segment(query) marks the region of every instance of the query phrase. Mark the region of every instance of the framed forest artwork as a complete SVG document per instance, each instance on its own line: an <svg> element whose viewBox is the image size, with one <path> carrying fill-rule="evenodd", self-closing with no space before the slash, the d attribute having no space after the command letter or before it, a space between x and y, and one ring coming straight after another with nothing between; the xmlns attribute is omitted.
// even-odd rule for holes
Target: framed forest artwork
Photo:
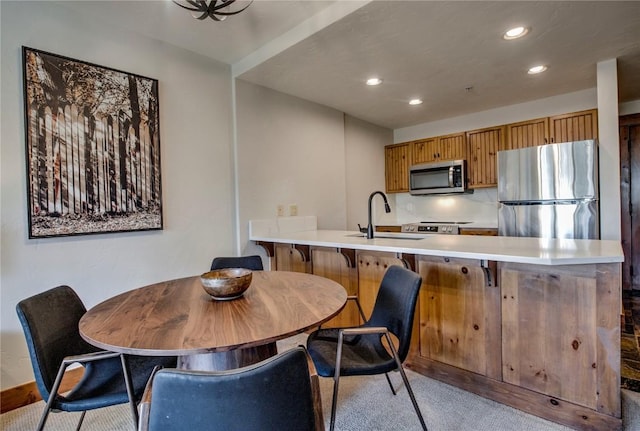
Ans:
<svg viewBox="0 0 640 431"><path fill-rule="evenodd" d="M23 47L27 185L29 238L34 238L163 229L161 178L158 85L157 80L29 48Z"/></svg>

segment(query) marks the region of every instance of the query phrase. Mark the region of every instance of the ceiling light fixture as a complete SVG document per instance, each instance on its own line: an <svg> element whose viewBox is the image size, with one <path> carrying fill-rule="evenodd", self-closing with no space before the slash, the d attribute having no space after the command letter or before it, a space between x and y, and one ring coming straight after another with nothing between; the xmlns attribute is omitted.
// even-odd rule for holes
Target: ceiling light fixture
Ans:
<svg viewBox="0 0 640 431"><path fill-rule="evenodd" d="M423 103L424 102L420 99L416 98L417 99L411 99L409 102L410 105L419 105Z"/></svg>
<svg viewBox="0 0 640 431"><path fill-rule="evenodd" d="M528 33L529 29L528 28L523 26L518 26L520 27L515 27L508 30L504 33L503 38L506 40L512 40L517 39L524 36Z"/></svg>
<svg viewBox="0 0 640 431"><path fill-rule="evenodd" d="M237 14L243 11L249 7L254 0L250 0L247 5L237 10L232 11L231 8L232 4L236 2L236 0L184 0L180 2L173 0L174 3L184 9L191 11L191 15L196 19L203 20L208 17L216 21L223 21L229 16ZM180 3L186 3L191 6L187 6Z"/></svg>
<svg viewBox="0 0 640 431"><path fill-rule="evenodd" d="M528 70L528 74L538 74L543 72L547 70L547 66L543 65L538 65L533 67L532 67Z"/></svg>
<svg viewBox="0 0 640 431"><path fill-rule="evenodd" d="M376 86L381 84L382 83L382 79L378 78L369 78L371 79L367 79L366 84L370 86Z"/></svg>

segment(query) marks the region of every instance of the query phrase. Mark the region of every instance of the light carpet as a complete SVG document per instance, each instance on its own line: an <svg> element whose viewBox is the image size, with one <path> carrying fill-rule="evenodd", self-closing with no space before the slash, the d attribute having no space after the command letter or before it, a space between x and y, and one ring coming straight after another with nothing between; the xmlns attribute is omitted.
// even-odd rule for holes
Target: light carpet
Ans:
<svg viewBox="0 0 640 431"><path fill-rule="evenodd" d="M552 431L569 430L569 428L545 420L407 370L407 374L428 427L430 431ZM336 424L336 429L341 431L380 430L420 430L418 419L398 373L393 373L391 377L395 387L399 389L398 395L393 397L384 376L358 377L348 377L340 380L340 386ZM131 431L133 427L128 405L121 405L87 412L82 430L87 431L96 430ZM0 429L8 431L30 431L35 429L44 406L43 401L0 415ZM628 431L640 431L640 393L622 390L623 430ZM80 413L51 413L45 430L74 430ZM329 422L333 381L322 377L320 381L326 428ZM278 342L279 351L304 343L306 336L302 335Z"/></svg>

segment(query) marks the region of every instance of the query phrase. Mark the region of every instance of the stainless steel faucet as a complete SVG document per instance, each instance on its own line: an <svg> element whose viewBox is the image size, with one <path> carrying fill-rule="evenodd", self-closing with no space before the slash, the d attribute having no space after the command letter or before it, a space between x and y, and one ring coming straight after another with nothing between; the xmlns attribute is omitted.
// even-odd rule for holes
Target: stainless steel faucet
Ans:
<svg viewBox="0 0 640 431"><path fill-rule="evenodd" d="M367 239L371 239L374 238L374 230L372 220L372 199L376 194L380 194L384 200L385 210L386 214L392 212L388 203L386 195L381 191L375 191L369 196L368 203L368 218L367 235Z"/></svg>

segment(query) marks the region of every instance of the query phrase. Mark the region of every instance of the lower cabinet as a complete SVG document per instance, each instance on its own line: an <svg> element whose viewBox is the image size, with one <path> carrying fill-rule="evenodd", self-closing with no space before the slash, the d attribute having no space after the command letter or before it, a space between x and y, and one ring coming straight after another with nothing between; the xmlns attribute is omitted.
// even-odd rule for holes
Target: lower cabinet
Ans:
<svg viewBox="0 0 640 431"><path fill-rule="evenodd" d="M312 247L311 251L312 267L313 265L312 273L316 275L328 278L342 285L350 296L358 296L358 288L357 271L355 259L355 250L323 247ZM334 318L322 325L324 327L341 327L356 326L360 324L360 318L356 303L349 299L343 310Z"/></svg>
<svg viewBox="0 0 640 431"><path fill-rule="evenodd" d="M479 260L474 260L421 256L418 259L418 271L423 279L419 305L420 337L420 356L496 379L501 378L500 291L496 286L486 286L484 272Z"/></svg>
<svg viewBox="0 0 640 431"><path fill-rule="evenodd" d="M622 426L620 394L620 326L619 322L621 265L617 263L585 265L533 265L430 256L404 255L400 253L277 244L274 248L277 270L309 272L332 279L344 286L349 295L358 295L366 316L372 312L381 280L390 265L406 266L421 274L423 281L415 315L411 349L405 365L414 371L538 416L582 430L620 430ZM361 322L355 306L350 304L330 322L329 326L355 326Z"/></svg>
<svg viewBox="0 0 640 431"><path fill-rule="evenodd" d="M388 267L392 265L407 266L397 253L382 252L358 250L357 253L358 287L359 300L364 312L365 316L369 318L373 309L381 281Z"/></svg>
<svg viewBox="0 0 640 431"><path fill-rule="evenodd" d="M278 244L280 243L274 245L275 263L276 270L281 271L289 271L296 272L311 273L310 247L291 244Z"/></svg>
<svg viewBox="0 0 640 431"><path fill-rule="evenodd" d="M419 347L407 361L407 366L420 373L541 417L582 430L621 430L620 377L620 264L601 264L556 266L504 263L491 266L488 262L419 256L417 268L423 279L420 301L420 330Z"/></svg>
<svg viewBox="0 0 640 431"><path fill-rule="evenodd" d="M619 390L619 386L606 384L618 380L619 358L613 360L609 353L620 349L619 340L619 298L605 281L607 277L615 277L615 272L608 271L604 265L581 265L545 268L511 264L501 266L502 302L502 332L503 380L508 383L609 414L619 412L620 406L615 395Z"/></svg>
<svg viewBox="0 0 640 431"><path fill-rule="evenodd" d="M496 228L460 228L459 232L461 236L462 235L470 235L491 236L498 236L498 229Z"/></svg>

